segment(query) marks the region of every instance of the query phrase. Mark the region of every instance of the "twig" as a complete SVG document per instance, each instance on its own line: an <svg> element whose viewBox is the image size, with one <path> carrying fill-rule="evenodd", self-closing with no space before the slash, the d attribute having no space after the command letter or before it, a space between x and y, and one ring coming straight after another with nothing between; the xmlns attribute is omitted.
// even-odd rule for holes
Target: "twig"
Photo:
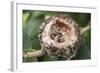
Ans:
<svg viewBox="0 0 100 73"><path fill-rule="evenodd" d="M23 52L23 56L24 58L31 57L39 57L45 55L47 53L45 51L40 49L40 50L33 51L31 52L26 52L28 53ZM80 34L81 35L82 35L90 29L90 22L86 27L82 28L81 27Z"/></svg>
<svg viewBox="0 0 100 73"><path fill-rule="evenodd" d="M31 57L37 57L42 56L46 54L45 51L40 49L40 50L29 52L25 52L27 53L23 52L23 56L24 58Z"/></svg>
<svg viewBox="0 0 100 73"><path fill-rule="evenodd" d="M86 32L90 29L90 25L89 23L86 27L82 28L81 27L80 34L80 35L84 34Z"/></svg>

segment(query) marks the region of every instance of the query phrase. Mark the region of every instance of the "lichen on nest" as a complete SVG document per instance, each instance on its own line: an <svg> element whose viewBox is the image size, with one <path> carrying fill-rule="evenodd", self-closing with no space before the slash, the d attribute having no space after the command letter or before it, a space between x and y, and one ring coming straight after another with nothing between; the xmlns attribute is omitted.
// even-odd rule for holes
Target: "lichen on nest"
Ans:
<svg viewBox="0 0 100 73"><path fill-rule="evenodd" d="M56 56L64 58L68 60L75 56L77 50L79 46L80 35L79 30L78 24L68 15L58 14L60 15L56 15L51 17L47 16L45 20L40 27L39 33L39 37L41 44L41 45L43 48L43 49L45 48L46 52L47 50L48 55L56 55Z"/></svg>

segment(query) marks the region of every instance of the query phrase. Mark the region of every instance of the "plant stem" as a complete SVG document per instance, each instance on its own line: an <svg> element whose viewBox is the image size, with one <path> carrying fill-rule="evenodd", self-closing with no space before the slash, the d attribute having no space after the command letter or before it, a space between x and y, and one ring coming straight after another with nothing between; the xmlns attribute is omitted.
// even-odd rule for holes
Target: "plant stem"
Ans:
<svg viewBox="0 0 100 73"><path fill-rule="evenodd" d="M87 27L81 28L80 33L80 35L84 34L86 32L90 29L90 25L85 26Z"/></svg>
<svg viewBox="0 0 100 73"><path fill-rule="evenodd" d="M37 57L45 55L45 51L40 49L41 50L38 50L30 52L25 52L27 53L23 52L23 56L24 58L31 57Z"/></svg>
<svg viewBox="0 0 100 73"><path fill-rule="evenodd" d="M39 57L45 55L47 53L45 51L40 49L40 50L33 51L31 52L26 52L28 53L23 52L23 56L24 58L31 57ZM90 25L89 23L86 27L82 28L81 27L80 34L81 35L82 35L90 29Z"/></svg>

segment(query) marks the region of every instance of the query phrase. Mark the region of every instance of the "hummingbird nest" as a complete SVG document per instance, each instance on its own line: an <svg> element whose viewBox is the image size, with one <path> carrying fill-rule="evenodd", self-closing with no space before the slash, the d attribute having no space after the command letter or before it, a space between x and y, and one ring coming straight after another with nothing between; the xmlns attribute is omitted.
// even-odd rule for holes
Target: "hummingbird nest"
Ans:
<svg viewBox="0 0 100 73"><path fill-rule="evenodd" d="M80 35L79 30L79 28L77 23L68 15L57 15L55 16L49 17L48 15L45 19L45 20L40 27L39 36L40 41L42 49L45 50L46 50L47 54L49 55L53 55L57 56L61 58L64 58L68 60L75 56L76 52L79 47L79 42L80 38L79 33Z"/></svg>

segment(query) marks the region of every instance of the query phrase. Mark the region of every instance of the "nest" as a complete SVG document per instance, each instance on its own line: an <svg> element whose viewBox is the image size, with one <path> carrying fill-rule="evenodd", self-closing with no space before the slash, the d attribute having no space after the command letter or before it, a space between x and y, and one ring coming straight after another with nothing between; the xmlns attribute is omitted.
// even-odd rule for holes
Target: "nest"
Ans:
<svg viewBox="0 0 100 73"><path fill-rule="evenodd" d="M45 50L47 51L48 55L56 55L56 56L64 58L68 60L69 59L70 59L75 56L77 50L79 46L80 35L79 30L78 24L68 15L58 15L50 17L48 15L45 19L45 20L40 27L39 34L39 38L41 43L41 47Z"/></svg>

